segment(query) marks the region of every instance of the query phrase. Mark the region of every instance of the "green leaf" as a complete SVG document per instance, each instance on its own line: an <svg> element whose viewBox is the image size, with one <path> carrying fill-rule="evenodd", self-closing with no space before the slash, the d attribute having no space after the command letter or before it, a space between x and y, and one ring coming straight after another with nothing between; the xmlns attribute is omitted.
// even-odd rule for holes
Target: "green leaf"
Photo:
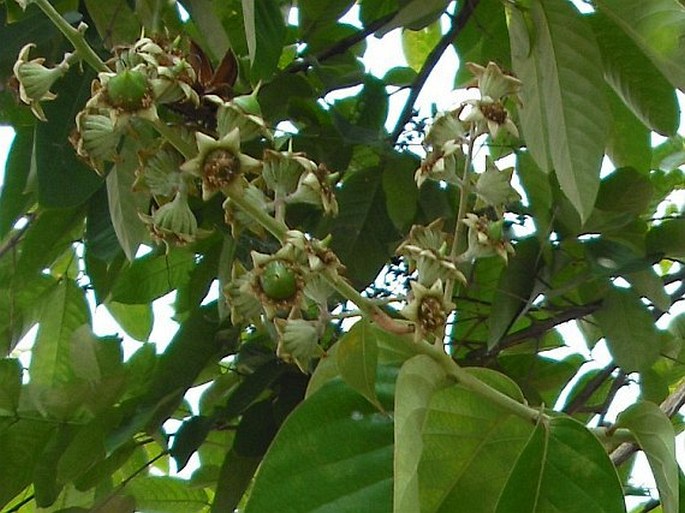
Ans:
<svg viewBox="0 0 685 513"><path fill-rule="evenodd" d="M0 465L0 508L4 507L18 494L31 483L33 470L41 457L43 449L47 443L54 429L54 424L37 420L0 418L0 454L2 454L2 465ZM38 412L32 412L39 418Z"/></svg>
<svg viewBox="0 0 685 513"><path fill-rule="evenodd" d="M84 239L85 250L89 257L94 257L108 264L121 254L122 250L120 245L111 219L107 187L103 186L93 194L88 203L86 222L86 227Z"/></svg>
<svg viewBox="0 0 685 513"><path fill-rule="evenodd" d="M642 50L649 57L653 63L674 86L680 89L685 89L685 59L681 50L681 43L685 34L685 8L676 0L653 0L649 2L643 2L639 0L598 0L597 4L600 11L613 20Z"/></svg>
<svg viewBox="0 0 685 513"><path fill-rule="evenodd" d="M453 43L459 57L459 68L455 77L455 87L462 87L474 79L473 75L464 64L470 62L485 65L490 61L497 63L502 69L511 69L511 62L510 47L504 5L498 2L479 2L476 6L463 29L459 31Z"/></svg>
<svg viewBox="0 0 685 513"><path fill-rule="evenodd" d="M650 313L637 295L632 290L612 288L604 299L601 309L594 314L604 333L608 347L616 363L625 371L631 371L649 368L658 359L661 349L660 336Z"/></svg>
<svg viewBox="0 0 685 513"><path fill-rule="evenodd" d="M200 513L208 506L209 500L206 492L202 489L190 487L187 481L179 478L164 476L144 476L132 480L126 487L126 491L132 495L135 499L137 510L159 513Z"/></svg>
<svg viewBox="0 0 685 513"><path fill-rule="evenodd" d="M628 167L618 169L602 180L599 191L596 204L598 209L616 212L636 214L642 214L651 202L654 189L648 177L632 168Z"/></svg>
<svg viewBox="0 0 685 513"><path fill-rule="evenodd" d="M152 331L154 320L154 316L151 304L127 304L114 301L110 301L105 304L107 309L114 319L125 332L134 339L140 341L147 341Z"/></svg>
<svg viewBox="0 0 685 513"><path fill-rule="evenodd" d="M381 413L365 399L339 379L326 384L306 400L286 419L265 457L257 473L250 497L245 507L245 513L269 513L282 510L286 504L290 513L389 513L392 509L392 485L393 423L390 417ZM396 373L393 369L380 367L377 380L377 396L386 409L392 409L392 390Z"/></svg>
<svg viewBox="0 0 685 513"><path fill-rule="evenodd" d="M679 111L678 102L673 87L642 51L618 25L600 11L590 18L592 27L597 38L602 56L605 77L607 81L639 120L649 128L663 135L675 135L679 121Z"/></svg>
<svg viewBox="0 0 685 513"><path fill-rule="evenodd" d="M122 249L129 260L133 260L140 244L148 238L148 230L138 214L148 212L149 198L145 193L132 191L135 178L135 170L139 165L137 154L137 149L134 143L126 141L122 150L119 154L119 160L112 168L107 177L107 190L111 221Z"/></svg>
<svg viewBox="0 0 685 513"><path fill-rule="evenodd" d="M679 499L679 470L675 452L675 433L670 420L666 415L656 404L642 401L630 406L620 414L615 425L630 429L641 448L645 452L656 481L664 513L676 513L680 512Z"/></svg>
<svg viewBox="0 0 685 513"><path fill-rule="evenodd" d="M135 260L123 268L113 286L110 299L116 302L128 304L142 304L151 302L185 283L195 264L195 259L193 253L181 249L177 249L162 255L151 253Z"/></svg>
<svg viewBox="0 0 685 513"><path fill-rule="evenodd" d="M410 68L418 73L421 69L428 55L440 40L442 34L439 21L436 21L419 30L414 30L402 29L402 47L405 58Z"/></svg>
<svg viewBox="0 0 685 513"><path fill-rule="evenodd" d="M408 229L415 218L417 211L419 194L414 177L414 172L420 164L416 158L407 154L393 155L388 160L383 170L382 181L383 191L385 195L387 212L397 229L403 231Z"/></svg>
<svg viewBox="0 0 685 513"><path fill-rule="evenodd" d="M459 385L435 391L429 403L427 415L423 425L423 448L418 469L419 491L422 512L492 511L514 465L533 429L531 424ZM471 373L487 384L519 401L523 400L520 390L510 379L496 372L486 369L471 369Z"/></svg>
<svg viewBox="0 0 685 513"><path fill-rule="evenodd" d="M410 67L399 66L389 69L385 74L382 80L388 85L392 85L402 87L406 87L411 85L417 77L416 71Z"/></svg>
<svg viewBox="0 0 685 513"><path fill-rule="evenodd" d="M540 247L538 239L531 237L518 242L515 248L516 252L500 276L498 285L492 304L491 313L488 320L488 348L492 349L509 330L517 318L532 299L531 297L535 284L534 278L541 263Z"/></svg>
<svg viewBox="0 0 685 513"><path fill-rule="evenodd" d="M48 121L36 125L34 139L34 155L38 184L38 200L41 205L48 208L63 208L81 205L102 185L102 179L77 156L69 140L69 135L75 126L74 117L90 96L90 86L94 75L90 72L83 74L73 70L53 87L58 99L45 103L44 108Z"/></svg>
<svg viewBox="0 0 685 513"><path fill-rule="evenodd" d="M362 395L382 411L382 407L377 398L375 386L378 357L378 344L370 325L368 321L364 320L358 322L339 340L336 355L338 368L341 376L347 384Z"/></svg>
<svg viewBox="0 0 685 513"><path fill-rule="evenodd" d="M32 385L45 385L49 387L66 383L72 379L74 370L72 363L72 336L79 327L90 322L90 312L83 292L73 280L64 280L56 284L44 301L40 317L40 326L33 349L29 370Z"/></svg>
<svg viewBox="0 0 685 513"><path fill-rule="evenodd" d="M513 67L523 84L522 93L521 123L526 142L538 165L545 171L553 167L562 190L578 212L583 222L588 218L593 207L599 184L599 172L609 128L609 111L604 92L604 82L601 72L601 57L592 31L574 7L564 0L532 0L530 10L524 13L517 8L510 7L510 27Z"/></svg>
<svg viewBox="0 0 685 513"><path fill-rule="evenodd" d="M299 25L303 33L307 33L311 31L315 24L323 24L334 21L347 12L354 2L354 0L302 0L298 3L299 11Z"/></svg>
<svg viewBox="0 0 685 513"><path fill-rule="evenodd" d="M329 223L324 223L320 229L321 233L332 233L333 241L331 246L348 270L347 276L357 288L363 289L373 280L392 253L391 243L398 238L398 234L387 213L383 197L381 173L378 168L372 167L356 172L344 181L342 186L336 193L340 211L339 215Z"/></svg>
<svg viewBox="0 0 685 513"><path fill-rule="evenodd" d="M235 510L239 503L257 468L261 458L239 455L232 449L227 452L219 473L219 477L217 481L216 490L210 513L221 513Z"/></svg>
<svg viewBox="0 0 685 513"><path fill-rule="evenodd" d="M622 490L616 471L599 441L581 424L569 418L559 417L551 419L549 427L539 423L513 468L509 469L510 474L497 504L496 513L585 513L590 511L608 513L624 513L625 508Z"/></svg>
<svg viewBox="0 0 685 513"><path fill-rule="evenodd" d="M0 415L12 415L18 407L22 381L22 367L19 359L9 358L0 360Z"/></svg>
<svg viewBox="0 0 685 513"><path fill-rule="evenodd" d="M627 274L624 276L629 282L636 293L647 298L658 308L664 311L669 311L671 304L671 299L666 292L664 288L664 283L653 268L650 267L641 271Z"/></svg>
<svg viewBox="0 0 685 513"><path fill-rule="evenodd" d="M375 33L378 37L382 36L394 29L400 27L405 27L414 30L420 30L437 20L448 5L449 0L409 0L400 4L401 8L394 17L379 30Z"/></svg>
<svg viewBox="0 0 685 513"><path fill-rule="evenodd" d="M630 166L645 174L650 168L652 155L650 130L629 110L620 98L612 91L607 90L607 96L609 100L612 116L612 125L606 150L609 157L616 167Z"/></svg>
<svg viewBox="0 0 685 513"><path fill-rule="evenodd" d="M276 69L282 52L286 34L286 28L281 9L279 3L275 0L243 0L243 14L246 20L251 15L254 21L254 26L246 24L245 28L251 64L251 77L254 82L270 78ZM252 8L252 13L245 10L246 5ZM254 29L254 34L251 35L249 29ZM250 49L250 44L254 44L254 50Z"/></svg>
<svg viewBox="0 0 685 513"><path fill-rule="evenodd" d="M183 422L174 435L173 442L170 449L170 455L175 459L177 471L181 471L187 464L190 458L204 441L213 425L212 419L204 416L193 416Z"/></svg>
<svg viewBox="0 0 685 513"><path fill-rule="evenodd" d="M393 513L413 513L421 510L419 493L418 470L420 460L423 453L423 444L422 433L429 402L434 393L448 383L445 373L435 360L425 355L416 355L403 364L396 382L395 399L395 436Z"/></svg>
<svg viewBox="0 0 685 513"><path fill-rule="evenodd" d="M29 205L31 200L31 194L26 190L31 168L31 159L33 147L33 130L18 126L8 154L0 190L0 238L4 238L14 225L17 220Z"/></svg>
<svg viewBox="0 0 685 513"><path fill-rule="evenodd" d="M685 258L685 219L679 218L664 221L658 225L654 226L648 231L646 242L648 255L656 255L660 258L666 258L681 259Z"/></svg>

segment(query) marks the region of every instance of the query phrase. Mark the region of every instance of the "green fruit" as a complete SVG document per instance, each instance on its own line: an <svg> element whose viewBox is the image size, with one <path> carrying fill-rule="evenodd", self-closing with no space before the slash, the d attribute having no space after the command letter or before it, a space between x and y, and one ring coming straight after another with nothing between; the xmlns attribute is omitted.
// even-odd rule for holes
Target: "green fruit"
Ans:
<svg viewBox="0 0 685 513"><path fill-rule="evenodd" d="M286 300L291 298L298 292L298 286L296 273L284 262L279 260L275 260L266 264L259 278L259 283L264 294L270 299L276 301Z"/></svg>
<svg viewBox="0 0 685 513"><path fill-rule="evenodd" d="M106 87L106 92L109 102L113 107L121 109L125 111L132 112L147 107L146 103L150 87L146 76L143 72L134 70L124 70L108 80Z"/></svg>

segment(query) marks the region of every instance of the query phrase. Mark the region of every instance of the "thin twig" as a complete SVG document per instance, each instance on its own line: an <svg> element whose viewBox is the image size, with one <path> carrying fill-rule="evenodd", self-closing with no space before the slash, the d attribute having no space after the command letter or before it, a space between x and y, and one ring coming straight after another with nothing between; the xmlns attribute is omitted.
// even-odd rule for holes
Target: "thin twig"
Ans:
<svg viewBox="0 0 685 513"><path fill-rule="evenodd" d="M359 43L375 32L379 29L395 16L396 12L393 12L371 23L363 29L347 37L342 39L330 47L312 56L305 56L289 65L284 71L290 73L295 73L306 70L315 65L332 57L343 53L353 46Z"/></svg>
<svg viewBox="0 0 685 513"><path fill-rule="evenodd" d="M19 229L8 239L0 245L0 258L17 246L21 241L24 235L31 225L32 220L36 217L32 214L29 214L25 217L28 217L27 221L24 226Z"/></svg>
<svg viewBox="0 0 685 513"><path fill-rule="evenodd" d="M604 383L612 374L617 367L616 365L609 365L588 382L578 395L562 409L563 412L571 415L579 411L592 396Z"/></svg>
<svg viewBox="0 0 685 513"><path fill-rule="evenodd" d="M459 12L452 20L452 25L450 29L440 40L429 54L411 86L409 95L390 138L393 143L396 143L403 131L405 126L412 118L415 103L426 81L442 56L445 51L453 41L466 24L475 10L480 0L467 0L464 4Z"/></svg>

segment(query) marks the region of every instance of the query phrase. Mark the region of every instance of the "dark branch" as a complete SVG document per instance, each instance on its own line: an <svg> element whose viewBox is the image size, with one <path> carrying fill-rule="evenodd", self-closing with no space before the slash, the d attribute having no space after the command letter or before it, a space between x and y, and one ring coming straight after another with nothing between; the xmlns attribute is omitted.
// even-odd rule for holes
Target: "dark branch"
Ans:
<svg viewBox="0 0 685 513"><path fill-rule="evenodd" d="M340 40L330 47L314 55L307 55L288 66L285 71L289 73L295 73L306 70L320 62L343 53L356 44L362 41L379 29L395 16L396 12L390 14L376 20L363 29L347 37Z"/></svg>
<svg viewBox="0 0 685 513"><path fill-rule="evenodd" d="M475 10L480 0L467 0L459 12L452 20L452 25L450 29L440 40L427 57L417 76L411 86L409 95L390 138L393 143L396 142L403 131L405 126L412 118L415 103L426 81L445 51L464 27Z"/></svg>

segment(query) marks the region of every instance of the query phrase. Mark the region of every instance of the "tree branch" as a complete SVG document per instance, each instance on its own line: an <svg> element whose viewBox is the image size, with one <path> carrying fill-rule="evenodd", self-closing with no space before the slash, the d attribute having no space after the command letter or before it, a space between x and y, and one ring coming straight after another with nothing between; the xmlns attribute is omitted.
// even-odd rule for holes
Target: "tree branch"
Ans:
<svg viewBox="0 0 685 513"><path fill-rule="evenodd" d="M452 25L449 31L443 36L435 47L427 57L422 67L414 81L410 87L410 93L405 104L394 129L390 137L391 141L395 143L403 131L406 124L411 120L413 113L414 105L426 81L445 51L453 41L466 24L475 10L480 0L467 0L459 12L452 20Z"/></svg>
<svg viewBox="0 0 685 513"><path fill-rule="evenodd" d="M660 406L661 410L670 418L674 416L685 403L685 383L682 383L679 387L662 402ZM618 466L626 462L633 454L639 450L639 445L632 443L623 443L611 453L610 457L615 466Z"/></svg>
<svg viewBox="0 0 685 513"><path fill-rule="evenodd" d="M7 252L12 250L16 245L20 243L24 235L31 225L31 222L35 216L32 214L26 214L27 220L25 225L14 233L4 242L0 246L0 258L2 258Z"/></svg>

